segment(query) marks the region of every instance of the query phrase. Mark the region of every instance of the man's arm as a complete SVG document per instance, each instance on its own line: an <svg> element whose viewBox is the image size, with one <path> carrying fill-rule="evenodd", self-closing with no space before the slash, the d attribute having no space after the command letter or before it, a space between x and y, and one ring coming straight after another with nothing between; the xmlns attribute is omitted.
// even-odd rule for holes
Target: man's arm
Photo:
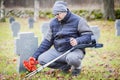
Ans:
<svg viewBox="0 0 120 80"><path fill-rule="evenodd" d="M52 45L52 42L51 42L46 39L44 39L37 50L33 55L33 57L37 60L39 56L40 55L44 52L48 50L48 48L49 50Z"/></svg>
<svg viewBox="0 0 120 80"><path fill-rule="evenodd" d="M44 39L37 50L33 55L33 57L37 60L39 56L40 55L44 52L51 48L52 44L53 45L52 32L50 28L49 29L47 33L47 35L45 35Z"/></svg>
<svg viewBox="0 0 120 80"><path fill-rule="evenodd" d="M92 42L91 41L91 35L93 35L93 34L85 19L81 18L78 25L78 31L80 35L80 37L76 38L78 44L84 44Z"/></svg>

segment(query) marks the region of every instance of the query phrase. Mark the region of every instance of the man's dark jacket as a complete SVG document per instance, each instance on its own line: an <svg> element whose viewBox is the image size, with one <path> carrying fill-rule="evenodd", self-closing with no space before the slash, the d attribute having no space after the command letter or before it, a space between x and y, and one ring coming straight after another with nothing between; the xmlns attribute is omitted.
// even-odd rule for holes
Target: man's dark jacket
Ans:
<svg viewBox="0 0 120 80"><path fill-rule="evenodd" d="M58 21L57 18L52 19L50 23L50 27L48 32L44 39L37 50L34 54L33 57L37 59L39 56L41 54L51 48L52 45L54 45L55 49L60 52L64 52L70 49L71 48L73 47L70 44L70 38L75 38L77 40L78 44L87 43L91 42L91 37L92 33L89 27L84 19L72 13L71 13L68 9L67 14L63 20L62 21Z"/></svg>

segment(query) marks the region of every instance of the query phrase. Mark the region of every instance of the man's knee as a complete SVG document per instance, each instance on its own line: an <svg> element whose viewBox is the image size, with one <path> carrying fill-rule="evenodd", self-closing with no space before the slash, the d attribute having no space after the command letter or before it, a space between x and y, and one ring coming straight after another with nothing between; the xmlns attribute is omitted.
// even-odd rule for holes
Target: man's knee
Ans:
<svg viewBox="0 0 120 80"><path fill-rule="evenodd" d="M40 56L39 55L38 61L40 65L44 65L48 63L49 62L51 62L47 60L47 59ZM55 62L54 62L49 65L47 66L50 68L58 69L61 65L62 67L62 65Z"/></svg>
<svg viewBox="0 0 120 80"><path fill-rule="evenodd" d="M79 66L81 63L81 58L78 56L74 54L70 54L66 56L66 61L67 59L68 64L76 66Z"/></svg>
<svg viewBox="0 0 120 80"><path fill-rule="evenodd" d="M39 56L38 59L39 64L41 65L45 65L47 62L44 58L45 57Z"/></svg>

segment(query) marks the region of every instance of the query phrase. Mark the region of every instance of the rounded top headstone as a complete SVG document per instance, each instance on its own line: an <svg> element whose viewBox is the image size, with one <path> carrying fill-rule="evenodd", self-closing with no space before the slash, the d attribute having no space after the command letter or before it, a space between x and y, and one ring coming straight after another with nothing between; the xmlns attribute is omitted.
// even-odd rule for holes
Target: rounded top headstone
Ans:
<svg viewBox="0 0 120 80"><path fill-rule="evenodd" d="M115 27L120 27L120 19L117 19L115 22Z"/></svg>
<svg viewBox="0 0 120 80"><path fill-rule="evenodd" d="M11 17L10 16L9 21L10 24L15 21L15 18L13 17Z"/></svg>
<svg viewBox="0 0 120 80"><path fill-rule="evenodd" d="M20 23L15 21L13 23L12 21L11 28L13 30L19 30L20 28Z"/></svg>

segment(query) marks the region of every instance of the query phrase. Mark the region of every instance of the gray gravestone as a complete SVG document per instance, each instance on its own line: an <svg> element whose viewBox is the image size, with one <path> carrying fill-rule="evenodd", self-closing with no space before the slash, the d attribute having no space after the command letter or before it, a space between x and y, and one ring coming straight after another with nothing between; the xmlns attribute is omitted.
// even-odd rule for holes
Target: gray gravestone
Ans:
<svg viewBox="0 0 120 80"><path fill-rule="evenodd" d="M34 24L34 20L31 16L30 18L29 16L28 21L29 28L33 28Z"/></svg>
<svg viewBox="0 0 120 80"><path fill-rule="evenodd" d="M116 34L116 36L120 36L120 19L116 20L115 22Z"/></svg>
<svg viewBox="0 0 120 80"><path fill-rule="evenodd" d="M94 35L94 37L98 43L98 41L100 36L100 30L98 26L90 26L91 29Z"/></svg>
<svg viewBox="0 0 120 80"><path fill-rule="evenodd" d="M43 39L44 37L47 33L49 28L49 22L44 22L40 28L41 28L42 36Z"/></svg>
<svg viewBox="0 0 120 80"><path fill-rule="evenodd" d="M19 22L14 21L13 23L12 21L12 25L11 23L10 27L12 31L13 37L17 37L17 33L18 34L20 30L20 26Z"/></svg>
<svg viewBox="0 0 120 80"><path fill-rule="evenodd" d="M18 69L18 72L21 72L26 71L26 70L23 65L23 61L26 60L28 60L29 57L32 56L37 49L38 47L38 38L34 36L34 33L30 32L22 32L21 34L20 32L18 36L15 40L15 53L19 56L18 59L18 67L17 65Z"/></svg>
<svg viewBox="0 0 120 80"><path fill-rule="evenodd" d="M15 18L13 17L11 17L10 16L9 21L10 24L15 21Z"/></svg>

